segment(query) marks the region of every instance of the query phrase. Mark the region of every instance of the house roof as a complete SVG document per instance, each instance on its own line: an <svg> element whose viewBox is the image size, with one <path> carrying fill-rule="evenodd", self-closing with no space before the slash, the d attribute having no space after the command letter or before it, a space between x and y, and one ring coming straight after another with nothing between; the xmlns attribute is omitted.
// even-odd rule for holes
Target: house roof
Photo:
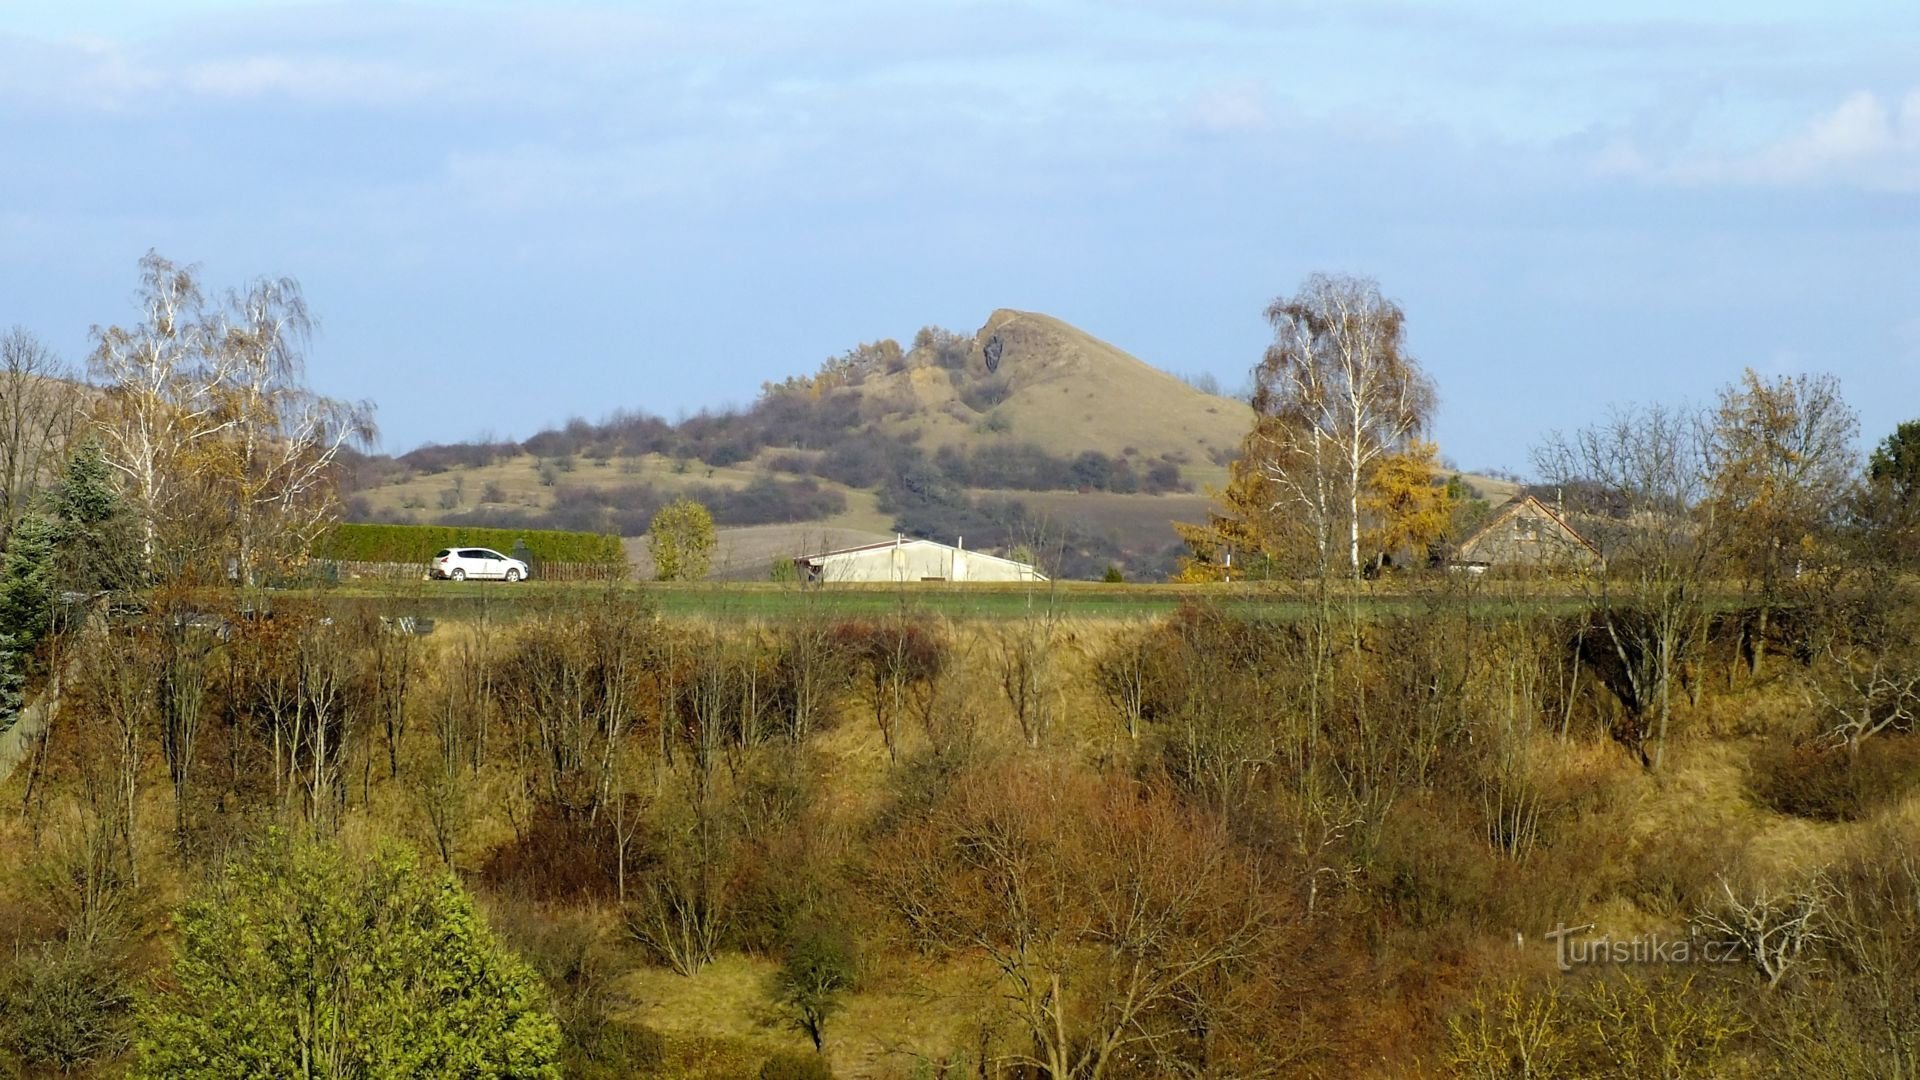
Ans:
<svg viewBox="0 0 1920 1080"><path fill-rule="evenodd" d="M1602 557L1599 549L1570 524L1563 516L1531 494L1514 497L1501 507L1477 530L1459 545L1459 550L1466 551L1524 509L1530 506L1537 510L1557 526L1567 535L1598 557Z"/></svg>
<svg viewBox="0 0 1920 1080"><path fill-rule="evenodd" d="M812 561L829 557L885 549L914 544L932 544L943 547L950 547L932 540L898 537L894 539L874 542L795 556L798 561Z"/></svg>
<svg viewBox="0 0 1920 1080"><path fill-rule="evenodd" d="M832 557L850 555L914 545L930 546L952 551L964 550L955 546L924 538L913 538L899 537L893 540L881 541L796 556L795 562L812 563ZM968 557L1007 563L1038 571L1033 565L974 549L964 549Z"/></svg>

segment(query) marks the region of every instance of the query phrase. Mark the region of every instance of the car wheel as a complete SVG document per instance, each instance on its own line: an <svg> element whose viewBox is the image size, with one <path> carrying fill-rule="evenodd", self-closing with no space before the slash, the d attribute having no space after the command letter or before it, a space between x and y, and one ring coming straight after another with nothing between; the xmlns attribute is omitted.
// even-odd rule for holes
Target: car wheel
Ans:
<svg viewBox="0 0 1920 1080"><path fill-rule="evenodd" d="M454 581L463 581L466 575L463 569L456 568L449 572L449 578Z"/></svg>
<svg viewBox="0 0 1920 1080"><path fill-rule="evenodd" d="M520 578L520 571L516 568L509 568L505 574L505 581L509 583L517 582Z"/></svg>

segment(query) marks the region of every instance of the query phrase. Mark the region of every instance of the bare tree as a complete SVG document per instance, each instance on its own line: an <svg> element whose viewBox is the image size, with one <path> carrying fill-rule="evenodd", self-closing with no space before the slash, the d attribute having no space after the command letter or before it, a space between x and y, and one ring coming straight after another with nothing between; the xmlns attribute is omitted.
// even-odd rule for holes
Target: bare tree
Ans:
<svg viewBox="0 0 1920 1080"><path fill-rule="evenodd" d="M139 884L141 841L138 816L142 782L158 712L154 693L155 673L151 647L139 636L102 627L83 632L78 641L74 685L62 701L63 723L98 753L79 770L82 783L105 830L109 847L130 883ZM64 723L70 713L73 723Z"/></svg>
<svg viewBox="0 0 1920 1080"><path fill-rule="evenodd" d="M184 850L190 831L190 798L201 725L210 707L214 629L191 618L181 609L170 604L160 611L164 622L155 635L158 648L157 704L162 747L173 789L176 838Z"/></svg>
<svg viewBox="0 0 1920 1080"><path fill-rule="evenodd" d="M345 402L316 394L305 385L305 352L315 326L298 282L286 277L259 279L228 295L211 343L218 355L218 367L228 373L218 395L233 424L230 452L234 495L231 505L238 572L242 580L251 584L264 555L290 555L303 549L335 515L334 465L343 448L369 445L375 436L371 404Z"/></svg>
<svg viewBox="0 0 1920 1080"><path fill-rule="evenodd" d="M1129 740L1138 741L1147 714L1151 685L1156 675L1151 630L1140 631L1129 629L1116 637L1109 647L1094 660L1093 677L1095 684L1120 721Z"/></svg>
<svg viewBox="0 0 1920 1080"><path fill-rule="evenodd" d="M1605 421L1567 436L1556 432L1535 451L1535 465L1544 479L1563 494L1567 510L1579 520L1603 556L1597 576L1580 580L1594 591L1601 635L1616 658L1623 677L1623 703L1636 722L1626 741L1653 768L1662 764L1670 724L1673 686L1705 632L1706 600L1717 532L1706 490L1704 428L1693 411L1656 406L1615 409ZM1643 746L1649 738L1656 744L1650 759Z"/></svg>
<svg viewBox="0 0 1920 1080"><path fill-rule="evenodd" d="M594 824L611 795L619 744L642 719L640 694L655 643L645 607L610 592L582 613L531 620L511 647L491 686L505 718L515 727L520 747L534 765L526 779L539 788L536 796L568 819Z"/></svg>
<svg viewBox="0 0 1920 1080"><path fill-rule="evenodd" d="M1839 609L1821 649L1829 663L1817 666L1807 681L1809 701L1824 715L1829 739L1847 748L1850 762L1856 760L1863 742L1887 730L1910 731L1920 716L1920 652L1914 646L1914 593L1883 565L1868 564L1862 579L1848 588L1830 580L1826 584Z"/></svg>
<svg viewBox="0 0 1920 1080"><path fill-rule="evenodd" d="M10 533L13 525L26 510L33 492L57 475L80 410L79 389L73 372L23 328L16 327L0 336L0 537Z"/></svg>
<svg viewBox="0 0 1920 1080"><path fill-rule="evenodd" d="M1822 926L1834 890L1824 877L1818 876L1803 884L1786 888L1761 887L1739 892L1722 876L1720 904L1695 919L1702 927L1738 947L1766 979L1769 987L1776 987L1804 954L1826 937Z"/></svg>
<svg viewBox="0 0 1920 1080"><path fill-rule="evenodd" d="M1336 545L1344 538L1348 573L1358 577L1361 569L1361 499L1370 471L1382 457L1402 449L1426 427L1435 402L1435 389L1405 348L1403 312L1369 279L1315 274L1294 296L1277 298L1266 311L1275 336L1255 374L1256 439L1263 444L1269 477L1313 534L1323 573L1334 566Z"/></svg>
<svg viewBox="0 0 1920 1080"><path fill-rule="evenodd" d="M1223 824L1160 794L1139 794L1129 785L1103 786L1058 774L997 770L965 776L948 796L884 850L874 887L926 949L983 955L998 973L998 1000L1022 1037L1003 1061L1058 1080L1109 1075L1125 1061L1152 1075L1182 1075L1193 1065L1181 1049L1192 1033L1185 1018L1210 1011L1216 975L1250 965L1269 943L1277 926L1257 870L1230 842Z"/></svg>
<svg viewBox="0 0 1920 1080"><path fill-rule="evenodd" d="M212 333L201 289L193 268L180 266L151 251L140 260L141 284L136 296L142 318L134 327L94 327L95 350L88 363L91 374L103 385L103 395L95 410L94 423L107 462L121 477L129 499L141 521L144 552L153 556L160 521L173 512L182 492L183 458L233 425L233 416L221 407L218 392L225 387L228 373L213 360L218 353L208 347Z"/></svg>
<svg viewBox="0 0 1920 1080"><path fill-rule="evenodd" d="M251 581L266 552L288 553L305 544L334 514L333 469L342 448L372 440L371 406L345 403L316 394L304 385L304 350L314 326L298 285L290 279L263 279L228 295L219 307L210 307L194 272L150 251L141 261L140 321L132 327L95 327L90 372L103 388L93 419L107 461L120 476L142 524L145 553L151 558L164 525L219 514L223 528L197 526L191 542L202 546L219 533L239 577Z"/></svg>

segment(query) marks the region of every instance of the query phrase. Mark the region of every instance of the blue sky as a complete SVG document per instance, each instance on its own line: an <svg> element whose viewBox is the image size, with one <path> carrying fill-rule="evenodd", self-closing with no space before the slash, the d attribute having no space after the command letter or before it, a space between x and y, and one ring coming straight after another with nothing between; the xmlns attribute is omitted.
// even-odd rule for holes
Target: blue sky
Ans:
<svg viewBox="0 0 1920 1080"><path fill-rule="evenodd" d="M323 323L309 362L322 390L377 402L387 450L490 433L520 437L572 416L639 408L666 415L734 403L857 342L937 324L970 331L1002 305L1056 314L1164 368L1240 383L1268 339L1261 308L1315 270L1373 275L1407 310L1413 347L1441 388L1441 449L1463 467L1524 467L1541 433L1586 422L1612 401L1706 399L1742 369L1837 373L1871 440L1920 411L1920 7L1909 3L1297 3L1230 0L1009 3L326 4L0 2L0 326L23 324L78 362L92 324L128 320L136 259L152 246L225 285L262 272L299 277Z"/></svg>

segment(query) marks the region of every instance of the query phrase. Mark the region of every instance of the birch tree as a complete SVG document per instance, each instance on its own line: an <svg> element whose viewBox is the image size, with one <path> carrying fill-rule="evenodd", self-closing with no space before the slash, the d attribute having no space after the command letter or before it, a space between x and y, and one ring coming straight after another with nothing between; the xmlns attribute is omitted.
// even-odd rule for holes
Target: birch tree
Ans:
<svg viewBox="0 0 1920 1080"><path fill-rule="evenodd" d="M1255 374L1254 408L1262 420L1255 433L1265 442L1269 476L1279 491L1281 504L1299 516L1314 535L1323 573L1330 572L1344 546L1347 573L1357 577L1361 570L1362 501L1371 471L1382 458L1399 451L1426 429L1435 401L1435 389L1405 348L1403 312L1370 279L1316 274L1308 279L1295 296L1277 298L1265 311L1275 336Z"/></svg>
<svg viewBox="0 0 1920 1080"><path fill-rule="evenodd" d="M218 396L233 426L225 461L231 486L236 569L242 581L252 584L264 558L297 556L333 518L334 466L343 447L370 445L376 434L369 402L351 403L319 395L305 385L305 353L315 326L298 281L283 277L259 279L229 294L219 318L215 345L226 377Z"/></svg>
<svg viewBox="0 0 1920 1080"><path fill-rule="evenodd" d="M153 558L160 522L173 513L184 489L179 462L188 451L228 430L234 419L220 407L218 396L228 377L208 347L211 331L203 294L193 268L178 265L150 250L140 261L141 282L136 297L141 319L132 327L94 327L95 349L89 361L89 372L105 391L94 413L94 425L105 459L122 481L124 491L139 517L144 555Z"/></svg>
<svg viewBox="0 0 1920 1080"><path fill-rule="evenodd" d="M104 391L92 420L104 454L141 521L144 553L152 563L158 542L172 531L199 556L225 555L235 576L249 583L270 557L295 556L335 514L334 468L342 448L369 443L375 435L371 405L326 398L305 385L305 353L315 325L297 281L264 277L210 304L195 272L150 251L141 261L140 320L131 327L96 327L89 371Z"/></svg>

